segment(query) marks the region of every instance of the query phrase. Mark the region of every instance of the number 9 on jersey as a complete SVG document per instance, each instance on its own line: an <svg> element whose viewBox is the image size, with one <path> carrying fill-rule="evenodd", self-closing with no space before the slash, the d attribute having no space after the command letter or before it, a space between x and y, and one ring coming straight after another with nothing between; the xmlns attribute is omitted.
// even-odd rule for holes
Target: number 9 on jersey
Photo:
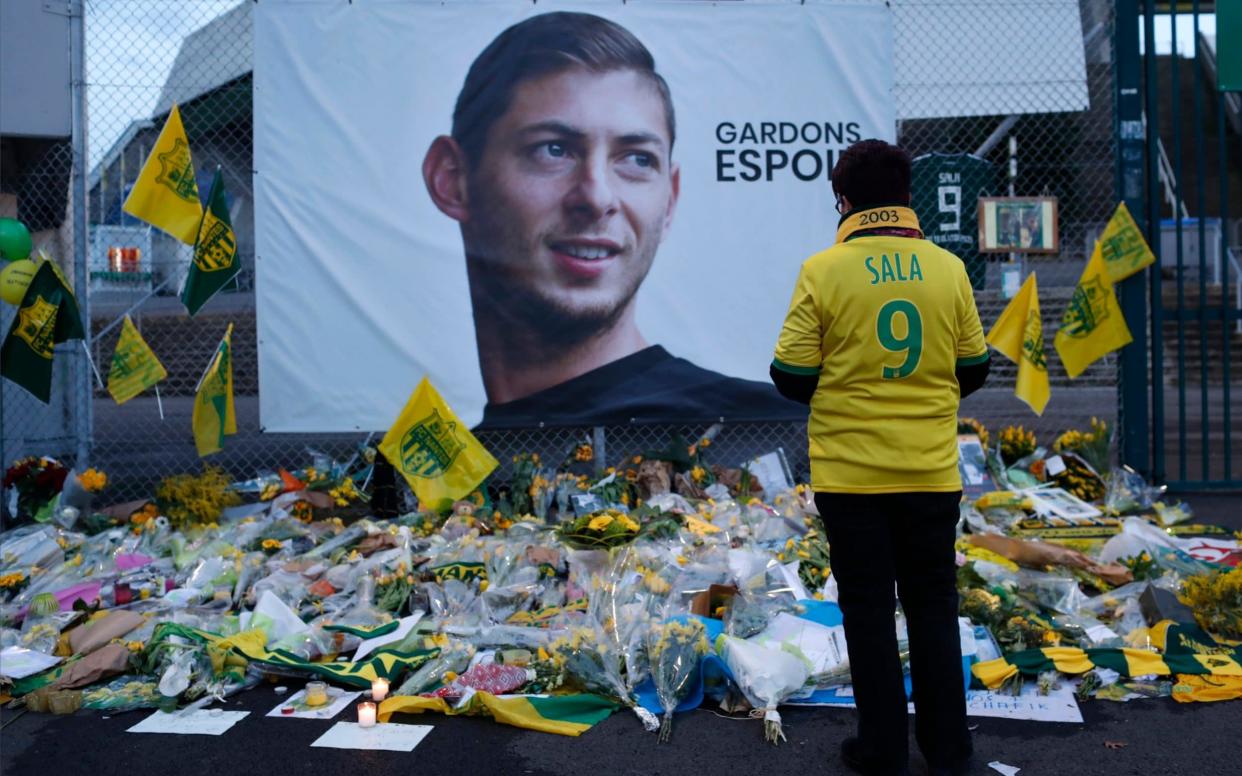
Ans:
<svg viewBox="0 0 1242 776"><path fill-rule="evenodd" d="M921 316L917 307L913 302L903 299L895 299L884 304L879 311L876 321L876 333L879 343L886 351L903 354L904 360L894 367L886 363L883 367L882 377L887 380L907 378L917 370L921 358L923 346L923 329Z"/></svg>

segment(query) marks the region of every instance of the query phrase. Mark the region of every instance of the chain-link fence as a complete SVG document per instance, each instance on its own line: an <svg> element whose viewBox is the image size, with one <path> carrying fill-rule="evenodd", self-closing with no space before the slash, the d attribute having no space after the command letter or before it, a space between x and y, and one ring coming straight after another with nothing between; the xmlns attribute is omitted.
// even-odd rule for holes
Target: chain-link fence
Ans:
<svg viewBox="0 0 1242 776"><path fill-rule="evenodd" d="M89 146L87 267L92 336L91 353L105 376L123 317L128 314L165 366L169 378L152 391L119 406L97 383L91 401L93 424L91 463L109 472L117 497L146 495L163 475L199 468L190 423L194 387L227 325L232 322L238 434L208 460L239 476L308 462L308 449L345 459L367 438L364 434L270 434L260 428L253 280L252 2L203 2L196 0L87 0L85 12ZM933 117L899 121L897 139L917 157L972 154L980 177L974 196L1046 195L1058 198L1060 250L1053 256L1014 261L1001 253L970 259L984 328L996 320L1005 303L1005 272L1038 272L1053 399L1040 418L1013 397L1015 368L999 358L987 387L964 402L961 414L977 417L990 427L1022 422L1048 444L1063 428L1084 426L1093 415L1115 424L1118 404L1116 359L1109 355L1071 383L1050 344L1091 245L1115 206L1111 2L1079 0L1077 27L1042 23L1045 12L1065 14L1066 0L966 4L975 20L962 22L961 2L893 2L897 48L928 32L929 21L958 27L939 31L940 38L960 40L928 62L914 63L912 81L899 87L917 96L922 73L971 71L971 50L993 50L978 38L1006 20L1030 18L1023 31L1033 52L1084 51L1086 100L1079 108L1036 113L1012 83L1082 92L1084 75L1065 77L1065 63L1051 56L1030 59L1036 71L1017 75L980 69L959 92L1014 89L1011 109L1002 97L985 116L946 97ZM121 207L174 102L179 105L204 194L217 167L224 177L244 271L234 285L191 320L176 297L190 249L122 212ZM590 440L603 463L614 463L627 455L664 447L676 432L693 441L710 427L636 427L548 429L486 433L482 439L502 462L525 450L559 461L576 442ZM796 475L806 474L804 426L786 424L743 424L714 429L713 460L729 464L782 447ZM41 451L71 457L72 446L36 445L40 425L5 427L5 456ZM70 382L60 406L42 410L13 386L5 386L5 410L68 418L74 414ZM49 151L51 160L35 198L65 196L64 158ZM72 256L71 243L58 233L54 256ZM958 210L970 216L975 199L963 193ZM921 160L914 187L932 185L917 178L931 168ZM941 214L919 212L926 222ZM72 422L60 434L72 438Z"/></svg>

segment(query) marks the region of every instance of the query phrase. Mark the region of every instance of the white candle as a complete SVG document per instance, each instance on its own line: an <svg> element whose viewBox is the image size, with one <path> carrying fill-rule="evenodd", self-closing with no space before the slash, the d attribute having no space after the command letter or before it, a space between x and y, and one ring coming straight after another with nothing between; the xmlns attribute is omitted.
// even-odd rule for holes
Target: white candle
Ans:
<svg viewBox="0 0 1242 776"><path fill-rule="evenodd" d="M358 725L361 727L370 727L376 725L376 704L371 702L363 702L358 704L357 708L358 718Z"/></svg>
<svg viewBox="0 0 1242 776"><path fill-rule="evenodd" d="M389 688L389 680L382 678L375 678L372 683L372 699L376 702L382 701L386 698Z"/></svg>

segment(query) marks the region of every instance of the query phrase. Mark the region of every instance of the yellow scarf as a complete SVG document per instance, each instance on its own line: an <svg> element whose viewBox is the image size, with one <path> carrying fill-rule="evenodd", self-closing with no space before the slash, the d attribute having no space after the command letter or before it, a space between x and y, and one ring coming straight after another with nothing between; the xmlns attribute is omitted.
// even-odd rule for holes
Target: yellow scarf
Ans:
<svg viewBox="0 0 1242 776"><path fill-rule="evenodd" d="M906 229L921 232L917 216L911 208L902 206L890 205L873 207L852 211L842 218L836 236L836 242L841 244L857 232L878 229Z"/></svg>

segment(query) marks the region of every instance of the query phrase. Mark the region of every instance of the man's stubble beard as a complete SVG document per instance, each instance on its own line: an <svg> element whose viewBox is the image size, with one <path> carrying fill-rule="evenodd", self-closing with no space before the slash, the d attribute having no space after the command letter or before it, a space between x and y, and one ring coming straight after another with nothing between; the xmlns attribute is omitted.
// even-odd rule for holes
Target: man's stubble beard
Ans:
<svg viewBox="0 0 1242 776"><path fill-rule="evenodd" d="M584 307L567 305L554 294L545 294L515 278L504 261L490 261L476 255L467 254L467 266L476 326L487 326L511 348L528 356L548 355L553 356L582 345L614 328L632 303L651 266L652 259L648 259L642 272L628 279L628 284L609 302Z"/></svg>

